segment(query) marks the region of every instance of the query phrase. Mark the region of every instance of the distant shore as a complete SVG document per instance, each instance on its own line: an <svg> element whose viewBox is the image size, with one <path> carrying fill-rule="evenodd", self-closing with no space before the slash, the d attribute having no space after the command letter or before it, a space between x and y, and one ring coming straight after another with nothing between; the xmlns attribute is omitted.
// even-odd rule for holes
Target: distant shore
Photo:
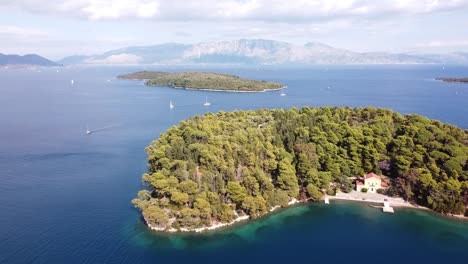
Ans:
<svg viewBox="0 0 468 264"><path fill-rule="evenodd" d="M440 81L446 82L461 83L468 83L468 78L435 78L435 80Z"/></svg>
<svg viewBox="0 0 468 264"><path fill-rule="evenodd" d="M120 75L116 77L120 79L144 80L146 86L167 87L181 89L205 91L228 92L262 92L280 90L286 88L286 86L279 83L257 80L245 79L238 76L221 73L209 72L178 72L174 73L170 72L150 71L142 71Z"/></svg>
<svg viewBox="0 0 468 264"><path fill-rule="evenodd" d="M221 90L211 89L201 88L181 87L174 87L166 86L152 85L148 85L146 86L161 87L176 89L192 90L201 91L218 92L222 92L241 93L259 93L273 91L278 91L286 88L289 86L284 86L280 88L270 89L266 89L258 91L252 91L232 90Z"/></svg>

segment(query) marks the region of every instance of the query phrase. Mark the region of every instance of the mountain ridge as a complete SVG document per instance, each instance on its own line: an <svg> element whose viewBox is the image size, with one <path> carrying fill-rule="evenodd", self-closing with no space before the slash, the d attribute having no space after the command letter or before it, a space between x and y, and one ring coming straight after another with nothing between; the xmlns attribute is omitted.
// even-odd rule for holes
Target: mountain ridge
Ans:
<svg viewBox="0 0 468 264"><path fill-rule="evenodd" d="M8 66L12 65L17 66L43 66L47 67L54 66L61 66L61 65L45 58L36 54L16 55L18 54L4 54L0 53L0 65L4 66Z"/></svg>
<svg viewBox="0 0 468 264"><path fill-rule="evenodd" d="M374 52L357 52L345 49L341 49L319 42L309 42L303 45L299 45L272 40L260 39L240 39L238 40L231 40L203 42L192 44L168 43L144 46L131 46L109 51L104 53L90 56L83 56L65 57L58 63L71 64L167 64L171 65L184 64L239 64L278 65L297 64L301 65L318 64L426 64L449 63L468 63L468 53L430 54Z"/></svg>

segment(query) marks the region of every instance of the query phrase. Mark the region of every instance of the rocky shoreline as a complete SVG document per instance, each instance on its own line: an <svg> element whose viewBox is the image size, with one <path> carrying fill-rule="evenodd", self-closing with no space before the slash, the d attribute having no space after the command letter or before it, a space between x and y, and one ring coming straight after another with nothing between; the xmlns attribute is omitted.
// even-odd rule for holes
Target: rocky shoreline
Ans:
<svg viewBox="0 0 468 264"><path fill-rule="evenodd" d="M231 222L225 223L217 222L213 222L212 225L208 226L201 227L193 229L183 228L178 229L174 228L161 227L150 224L144 219L145 223L148 227L150 229L154 231L170 233L199 233L216 230L222 228L230 226L250 219L249 215L242 215L244 216L239 216ZM294 198L288 202L288 206L296 204L302 202ZM280 206L273 206L269 211L269 212L262 216L265 216L274 211L280 208Z"/></svg>
<svg viewBox="0 0 468 264"><path fill-rule="evenodd" d="M400 208L404 208L424 210L429 211L432 213L436 213L441 216L459 220L468 220L468 217L461 215L456 215L448 214L446 215L437 213L429 208L409 203L400 198L395 198L382 195L378 198L364 199L361 197L351 197L350 194L338 193L338 196L327 196L330 200L353 201L357 202L374 203L383 203L385 199L389 199L392 207ZM178 229L172 228L160 227L149 224L145 218L145 222L149 229L159 232L172 233L201 233L209 231L212 231L227 227L250 219L249 215L238 216L238 217L232 221L227 223L215 222L211 225L197 228L193 229L183 228ZM301 201L293 198L288 203L288 207L295 204L302 203L306 203L310 200ZM270 211L261 217L263 217L280 208L280 206L275 206L268 210Z"/></svg>

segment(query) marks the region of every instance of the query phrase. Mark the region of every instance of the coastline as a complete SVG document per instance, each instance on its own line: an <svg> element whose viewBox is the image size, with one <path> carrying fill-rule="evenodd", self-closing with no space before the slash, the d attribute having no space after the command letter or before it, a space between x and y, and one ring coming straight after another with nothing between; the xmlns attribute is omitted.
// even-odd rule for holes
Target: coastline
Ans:
<svg viewBox="0 0 468 264"><path fill-rule="evenodd" d="M149 87L160 87L176 89L192 90L199 91L221 92L241 93L259 93L273 91L278 91L286 88L289 86L284 86L280 88L274 89L266 89L258 91L249 91L229 90L225 90L211 89L201 88L181 87L162 86L156 85L147 85L145 80L145 85Z"/></svg>
<svg viewBox="0 0 468 264"><path fill-rule="evenodd" d="M399 197L393 197L377 194L372 194L379 198L367 198L363 199L363 197L356 196L352 196L359 192L354 191L348 194L339 192L334 196L326 196L331 200L351 201L358 202L362 202L371 204L372 203L376 203L383 204L385 198L390 202L390 206L395 208L399 208L414 209L423 210L437 215L442 217L460 220L468 221L468 217L463 215L443 214L435 211L427 207L422 206L415 204L410 203L406 201Z"/></svg>
<svg viewBox="0 0 468 264"><path fill-rule="evenodd" d="M453 78L441 77L437 77L439 78L434 78L434 80L442 82L451 83L468 83L468 78Z"/></svg>
<svg viewBox="0 0 468 264"><path fill-rule="evenodd" d="M251 218L247 215L242 215L244 216L239 216L235 219L230 222L224 223L219 222L215 222L210 226L206 226L193 229L182 228L178 230L174 228L165 228L151 225L143 218L146 225L149 229L154 231L168 233L200 233L217 230L222 228L231 226L238 223L243 222ZM288 206L283 208L289 208L289 206L302 202L294 198L288 202ZM269 209L268 213L261 216L261 217L265 216L278 209L282 206L275 206Z"/></svg>
<svg viewBox="0 0 468 264"><path fill-rule="evenodd" d="M337 196L324 196L321 201L327 197L331 200L344 201L358 202L371 204L374 203L383 204L385 199L389 199L391 207L397 208L414 209L423 210L439 216L456 220L468 221L468 217L462 215L442 214L435 211L429 208L404 201L401 197L391 197L383 195L379 195L386 198L363 199L359 197L353 197L347 194L339 192ZM250 220L249 215L238 216L238 217L230 222L227 223L215 222L211 225L192 229L182 228L178 230L174 228L169 228L169 229L151 225L144 219L145 223L150 230L166 233L171 233L175 234L180 233L202 233L217 230ZM288 206L282 208L286 209L297 204L306 204L310 202L310 200L304 200L304 201L293 198L288 202ZM265 214L260 217L264 217L283 207L280 206L274 206Z"/></svg>
<svg viewBox="0 0 468 264"><path fill-rule="evenodd" d="M277 91L288 88L287 84L279 88L271 89L267 89L256 91L249 91L229 90L210 89L204 88L183 87L174 86L176 87L167 86L153 85L148 85L147 82L152 79L137 79L123 78L117 77L117 79L125 80L138 81L143 81L145 86L152 87L159 87L177 89L191 90L200 91L222 92L243 93L259 93L273 91Z"/></svg>
<svg viewBox="0 0 468 264"><path fill-rule="evenodd" d="M225 227L230 226L243 221L250 219L251 218L247 215L243 215L245 216L239 216L231 222L225 223L218 222L210 226L206 226L198 228L192 229L182 228L179 230L176 229L171 227L169 229L151 225L145 219L145 223L148 227L150 229L154 231L170 233L200 233L208 231L216 230Z"/></svg>

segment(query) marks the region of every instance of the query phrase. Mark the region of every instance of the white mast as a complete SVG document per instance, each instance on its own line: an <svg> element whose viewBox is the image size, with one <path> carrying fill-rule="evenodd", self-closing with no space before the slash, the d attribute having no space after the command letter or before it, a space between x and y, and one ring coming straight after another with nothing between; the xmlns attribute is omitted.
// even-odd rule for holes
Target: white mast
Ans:
<svg viewBox="0 0 468 264"><path fill-rule="evenodd" d="M204 104L204 106L210 106L211 104L209 101L208 103L207 96Z"/></svg>

